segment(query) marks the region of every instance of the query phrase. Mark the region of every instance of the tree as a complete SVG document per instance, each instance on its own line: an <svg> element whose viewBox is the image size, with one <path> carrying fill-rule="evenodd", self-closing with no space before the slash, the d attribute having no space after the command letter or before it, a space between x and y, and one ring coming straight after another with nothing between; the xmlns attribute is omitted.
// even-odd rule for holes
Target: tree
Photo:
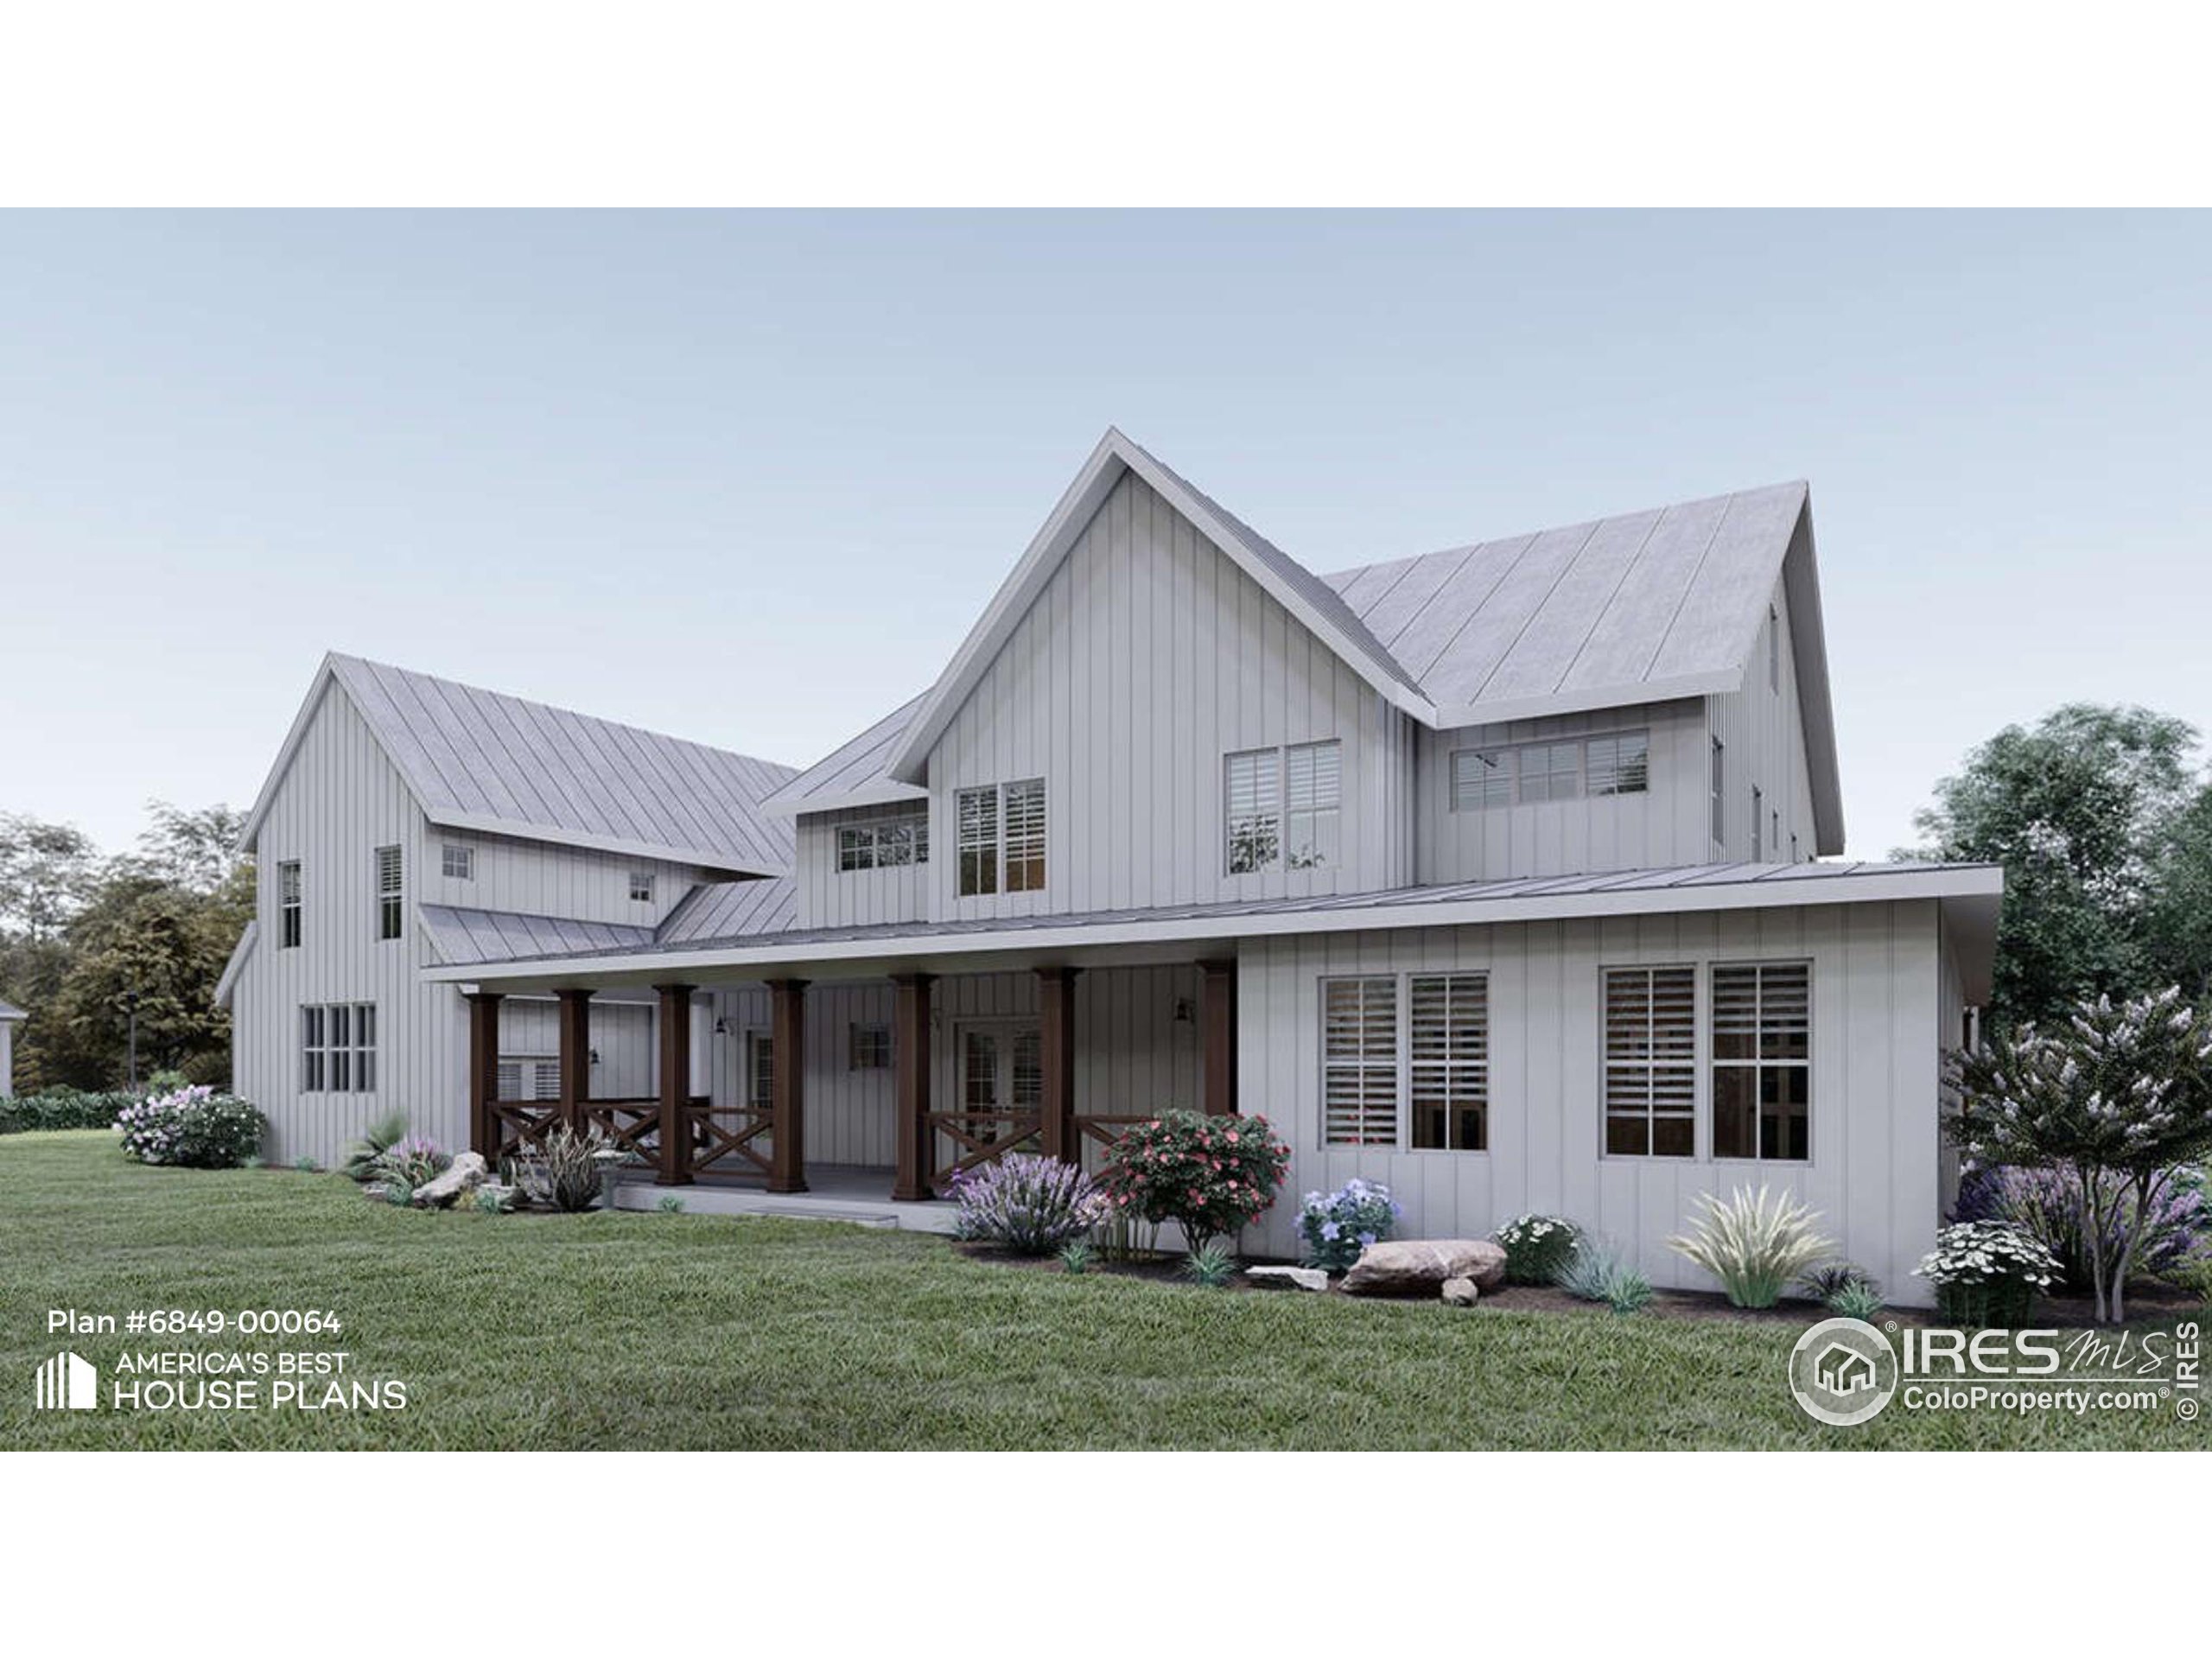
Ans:
<svg viewBox="0 0 2212 1659"><path fill-rule="evenodd" d="M2154 984L2150 919L2167 847L2192 785L2189 760L2197 734L2183 721L2139 709L2076 704L2059 708L2031 728L2011 726L1971 753L1959 774L1940 780L1934 804L1915 815L1915 823L1928 842L1916 855L2002 863L2006 879L1992 1013L1993 1026L2058 1018L2082 997L2133 995Z"/></svg>
<svg viewBox="0 0 2212 1659"><path fill-rule="evenodd" d="M23 815L0 814L0 934L19 934L37 941L54 938L89 898L102 874L100 856L90 838L73 826L46 823Z"/></svg>
<svg viewBox="0 0 2212 1659"><path fill-rule="evenodd" d="M138 851L133 861L137 867L190 893L207 897L223 893L251 872L251 862L236 850L245 820L242 813L222 804L192 811L156 799L146 804L150 824L138 837Z"/></svg>
<svg viewBox="0 0 2212 1659"><path fill-rule="evenodd" d="M69 931L70 962L46 1020L73 1072L98 1086L120 1080L134 995L140 1075L156 1070L178 1070L200 1082L221 1077L227 1070L230 1017L213 1004L213 991L245 918L220 899L195 893L139 872L111 880Z"/></svg>
<svg viewBox="0 0 2212 1659"><path fill-rule="evenodd" d="M2080 1183L2097 1319L2117 1323L2125 1319L2125 1286L2149 1216L2186 1164L2212 1150L2212 1012L2190 1008L2175 988L2118 1003L2103 995L2047 1027L2029 1024L1988 1038L1979 1053L1950 1055L1948 1071L1962 1105L1946 1119L1947 1133L1967 1154L1986 1164L2066 1168ZM2118 1255L2108 1256L2107 1240L2117 1236Z"/></svg>
<svg viewBox="0 0 2212 1659"><path fill-rule="evenodd" d="M2149 925L2149 950L2155 973L2164 981L2180 984L2201 1002L2212 999L2212 784L2208 784L2173 821L2158 862Z"/></svg>

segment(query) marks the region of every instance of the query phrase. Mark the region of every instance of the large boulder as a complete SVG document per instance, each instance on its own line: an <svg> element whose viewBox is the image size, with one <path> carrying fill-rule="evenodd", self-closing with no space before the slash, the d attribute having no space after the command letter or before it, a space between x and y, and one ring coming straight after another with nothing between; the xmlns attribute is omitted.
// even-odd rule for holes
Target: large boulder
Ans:
<svg viewBox="0 0 2212 1659"><path fill-rule="evenodd" d="M1489 1240L1449 1239L1384 1241L1367 1247L1345 1276L1341 1287L1351 1294L1438 1296L1446 1281L1465 1278L1480 1290L1493 1289L1503 1281L1507 1257L1502 1247Z"/></svg>
<svg viewBox="0 0 2212 1659"><path fill-rule="evenodd" d="M456 1154L450 1165L429 1181L414 1190L411 1201L419 1207L443 1208L451 1206L464 1194L472 1191L487 1179L490 1173L485 1158L471 1150Z"/></svg>

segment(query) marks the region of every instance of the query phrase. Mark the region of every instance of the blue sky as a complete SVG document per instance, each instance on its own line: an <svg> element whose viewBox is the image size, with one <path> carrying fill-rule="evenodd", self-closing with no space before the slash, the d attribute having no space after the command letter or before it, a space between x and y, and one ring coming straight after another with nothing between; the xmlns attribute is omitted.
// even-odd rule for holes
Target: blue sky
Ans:
<svg viewBox="0 0 2212 1659"><path fill-rule="evenodd" d="M1909 814L1974 741L2071 697L2142 702L2212 726L2212 221L2202 215L1455 214L0 214L0 808L74 821L113 847L135 834L144 799L250 802L322 651L334 646L795 763L810 760L931 681L1106 425L1117 423L1300 559L1323 569L1788 478L1813 481L1852 853L1873 857L1910 838Z"/></svg>

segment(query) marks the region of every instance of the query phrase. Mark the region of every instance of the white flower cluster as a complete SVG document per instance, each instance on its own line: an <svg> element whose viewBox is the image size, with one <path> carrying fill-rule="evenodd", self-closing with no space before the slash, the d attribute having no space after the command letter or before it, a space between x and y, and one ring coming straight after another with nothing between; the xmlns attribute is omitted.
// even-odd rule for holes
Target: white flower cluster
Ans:
<svg viewBox="0 0 2212 1659"><path fill-rule="evenodd" d="M2057 1281L2062 1267L2051 1251L2025 1230L2005 1222L1985 1220L1952 1224L1939 1230L1936 1249L1923 1259L1914 1274L1936 1286L1974 1285L2004 1281L2024 1282L2045 1289Z"/></svg>
<svg viewBox="0 0 2212 1659"><path fill-rule="evenodd" d="M1556 1233L1572 1236L1576 1230L1571 1223L1532 1213L1520 1216L1499 1226L1492 1236L1500 1243L1509 1246L1539 1242Z"/></svg>

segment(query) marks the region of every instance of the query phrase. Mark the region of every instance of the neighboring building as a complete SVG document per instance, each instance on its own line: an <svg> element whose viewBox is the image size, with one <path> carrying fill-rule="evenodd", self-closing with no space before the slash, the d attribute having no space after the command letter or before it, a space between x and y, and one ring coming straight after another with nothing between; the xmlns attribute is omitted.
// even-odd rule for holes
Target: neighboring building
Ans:
<svg viewBox="0 0 2212 1659"><path fill-rule="evenodd" d="M13 1050L16 1027L29 1018L25 1012L3 1000L0 1000L0 1099L13 1095Z"/></svg>
<svg viewBox="0 0 2212 1659"><path fill-rule="evenodd" d="M1290 1255L1295 1194L1361 1175L1389 1182L1418 1234L1481 1234L1526 1210L1563 1215L1620 1243L1661 1284L1703 1282L1664 1246L1701 1192L1771 1183L1810 1202L1847 1254L1905 1298L1940 1218L1939 1054L1987 989L2001 878L1993 867L1816 863L1843 850L1842 811L1808 488L1793 483L1316 575L1116 432L1108 433L934 686L799 776L724 756L760 785L699 799L579 744L558 755L564 798L655 818L607 852L547 807L450 802L485 741L453 733L454 689L334 658L254 813L264 903L231 974L245 1090L270 1110L283 1153L333 1156L372 1103L332 1091L334 1020L346 1009L353 1082L365 1052L384 1104L407 1103L431 1132L499 1150L559 1114L631 1137L672 1182L734 1175L802 1191L809 1161L865 1168L901 1199L1020 1142L1094 1161L1125 1123L1173 1104L1267 1114L1294 1149L1291 1192L1244 1243ZM489 890L404 874L388 899L373 884L381 845L422 871L457 817L537 872ZM626 912L592 885L653 848L664 861L650 911ZM359 681L440 688L356 714ZM293 973L269 928L328 930ZM389 901L405 944L377 943ZM300 758L319 721L331 759Z"/></svg>

